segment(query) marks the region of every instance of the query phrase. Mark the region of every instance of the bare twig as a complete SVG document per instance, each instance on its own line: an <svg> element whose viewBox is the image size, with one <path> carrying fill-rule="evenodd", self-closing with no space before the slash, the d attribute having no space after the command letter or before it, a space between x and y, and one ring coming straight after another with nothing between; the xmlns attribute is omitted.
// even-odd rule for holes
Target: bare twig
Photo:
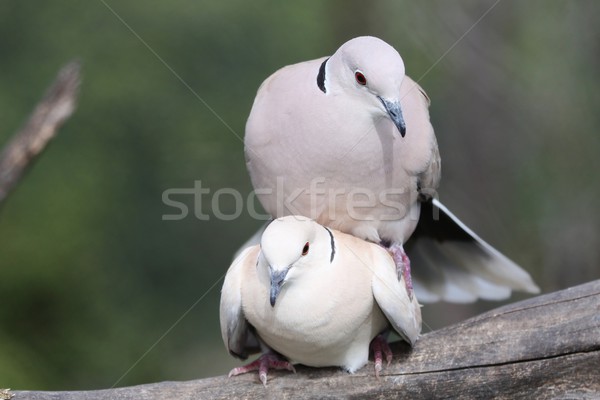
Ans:
<svg viewBox="0 0 600 400"><path fill-rule="evenodd" d="M62 67L56 79L43 98L38 104L23 128L16 133L0 154L0 203L5 200L9 193L19 181L30 164L44 149L49 141L55 136L58 129L67 118L71 116L75 109L80 81L80 62L74 61Z"/></svg>

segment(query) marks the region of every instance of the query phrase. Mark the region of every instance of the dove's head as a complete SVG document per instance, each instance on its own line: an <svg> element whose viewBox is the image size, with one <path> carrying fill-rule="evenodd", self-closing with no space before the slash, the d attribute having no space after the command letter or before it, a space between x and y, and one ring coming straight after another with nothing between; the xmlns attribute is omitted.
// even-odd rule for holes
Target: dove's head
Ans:
<svg viewBox="0 0 600 400"><path fill-rule="evenodd" d="M324 66L324 88L344 94L353 96L363 103L366 110L370 110L376 117L389 117L395 125L402 136L406 134L406 127L400 104L400 86L405 75L405 69L403 61L398 52L391 46L378 38L366 36L352 39L341 46L327 62L330 66Z"/></svg>
<svg viewBox="0 0 600 400"><path fill-rule="evenodd" d="M289 216L276 219L269 224L262 235L261 242L262 256L267 265L270 278L270 302L273 307L284 284L299 279L312 268L317 267L325 262L328 264L333 261L334 251L333 237L331 231L308 218L301 216Z"/></svg>

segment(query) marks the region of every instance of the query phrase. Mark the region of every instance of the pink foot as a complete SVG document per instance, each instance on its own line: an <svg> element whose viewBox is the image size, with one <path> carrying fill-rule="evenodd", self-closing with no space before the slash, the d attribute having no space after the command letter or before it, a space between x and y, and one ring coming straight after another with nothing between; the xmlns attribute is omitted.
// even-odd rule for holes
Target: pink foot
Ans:
<svg viewBox="0 0 600 400"><path fill-rule="evenodd" d="M385 354L388 368L392 360L393 355L386 338L383 335L379 334L372 341L370 345L373 354L375 366L375 374L378 380L379 378L379 374L382 370L382 364L383 362L382 355Z"/></svg>
<svg viewBox="0 0 600 400"><path fill-rule="evenodd" d="M288 361L273 353L264 353L256 360L246 365L232 369L228 376L230 377L254 371L259 370L259 378L265 387L267 383L267 373L269 368L276 369L285 369L294 373L296 372L294 366Z"/></svg>
<svg viewBox="0 0 600 400"><path fill-rule="evenodd" d="M407 291L411 300L412 300L413 296L413 288L411 275L411 271L410 260L404 250L401 244L393 243L389 247L383 246L388 249L396 265L399 280L402 275L404 279Z"/></svg>

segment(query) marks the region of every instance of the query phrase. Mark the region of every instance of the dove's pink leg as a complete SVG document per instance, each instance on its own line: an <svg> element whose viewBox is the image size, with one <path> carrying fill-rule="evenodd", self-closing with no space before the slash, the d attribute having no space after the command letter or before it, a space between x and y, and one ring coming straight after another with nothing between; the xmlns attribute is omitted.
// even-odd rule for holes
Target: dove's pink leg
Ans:
<svg viewBox="0 0 600 400"><path fill-rule="evenodd" d="M288 361L273 353L264 353L255 361L243 366L232 369L229 374L230 377L254 371L259 370L259 379L266 387L267 381L268 368L277 369L285 369L294 373L296 372L294 366Z"/></svg>
<svg viewBox="0 0 600 400"><path fill-rule="evenodd" d="M388 367L392 360L393 355L386 338L383 335L379 334L372 341L370 345L371 350L373 353L375 368L375 375L379 380L379 374L382 369L383 358L382 357L384 353L385 355Z"/></svg>
<svg viewBox="0 0 600 400"><path fill-rule="evenodd" d="M411 271L410 260L404 250L402 244L394 243L389 246L385 246L390 253L396 265L399 280L402 275L404 279L407 291L411 300L413 296L413 288L411 275Z"/></svg>

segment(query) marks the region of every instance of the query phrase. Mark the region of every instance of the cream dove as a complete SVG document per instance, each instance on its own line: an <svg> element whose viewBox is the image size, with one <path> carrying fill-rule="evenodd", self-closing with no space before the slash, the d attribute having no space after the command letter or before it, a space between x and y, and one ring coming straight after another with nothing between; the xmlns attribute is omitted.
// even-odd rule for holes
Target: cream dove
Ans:
<svg viewBox="0 0 600 400"><path fill-rule="evenodd" d="M245 249L232 264L225 278L221 295L220 312L221 331L225 345L231 354L243 359L260 350L264 353L257 361L231 371L230 376L258 369L261 381L266 385L268 368L282 368L293 370L292 362L315 367L339 366L352 373L367 363L370 345L374 352L376 375L382 369L382 352L389 363L392 357L385 335L390 326L405 340L412 345L416 341L421 329L421 312L416 297L409 295L403 276L397 274L395 264L388 252L380 246L323 226L305 217L289 216L273 220L266 228L259 244Z"/></svg>
<svg viewBox="0 0 600 400"><path fill-rule="evenodd" d="M438 301L470 302L480 298L497 300L508 297L513 289L535 293L539 291L529 274L480 238L435 198L440 176L440 159L436 138L428 116L429 99L421 87L405 74L404 63L397 51L382 40L372 37L358 37L345 43L331 56L287 66L274 73L260 86L246 125L245 150L248 170L258 198L267 212L276 217L294 214L305 215L324 225L382 245L389 249L410 286L410 263L404 249L405 245L416 266L414 270L415 289L421 301Z"/></svg>

